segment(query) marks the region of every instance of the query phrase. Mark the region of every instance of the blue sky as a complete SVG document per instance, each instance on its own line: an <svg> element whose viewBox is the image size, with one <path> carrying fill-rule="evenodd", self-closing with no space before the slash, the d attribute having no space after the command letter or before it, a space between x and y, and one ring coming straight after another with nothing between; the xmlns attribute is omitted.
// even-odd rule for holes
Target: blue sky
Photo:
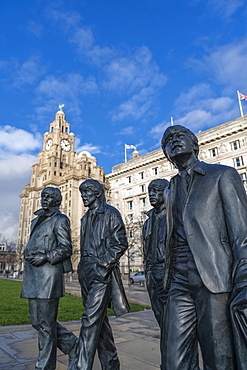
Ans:
<svg viewBox="0 0 247 370"><path fill-rule="evenodd" d="M48 130L60 103L65 104L64 111L76 138L76 151L87 150L98 159L98 164L108 173L114 165L124 161L124 143L136 145L141 155L160 147L160 137L173 116L174 124L183 124L196 132L227 122L240 116L236 89L247 95L247 66L246 0L181 0L177 1L159 0L54 0L20 0L2 1L0 17L0 85L1 89L0 142L0 168L1 172L0 199L0 234L10 239L16 239L21 189L29 182L31 165L37 161L37 154L42 148L43 133ZM243 108L247 114L247 103L243 101Z"/></svg>

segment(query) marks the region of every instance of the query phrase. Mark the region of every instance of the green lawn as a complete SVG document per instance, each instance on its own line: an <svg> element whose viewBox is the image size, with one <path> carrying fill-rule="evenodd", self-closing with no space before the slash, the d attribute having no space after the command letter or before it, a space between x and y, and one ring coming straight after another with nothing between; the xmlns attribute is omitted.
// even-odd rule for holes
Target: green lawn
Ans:
<svg viewBox="0 0 247 370"><path fill-rule="evenodd" d="M0 279L0 326L14 325L29 324L30 320L28 310L28 300L20 298L22 282L8 279ZM61 321L79 320L81 318L83 310L82 301L80 297L73 296L67 293L66 296L61 298L59 306L58 320ZM131 312L140 311L145 309L149 309L150 307L131 303ZM108 309L108 314L113 315L114 313L112 309Z"/></svg>

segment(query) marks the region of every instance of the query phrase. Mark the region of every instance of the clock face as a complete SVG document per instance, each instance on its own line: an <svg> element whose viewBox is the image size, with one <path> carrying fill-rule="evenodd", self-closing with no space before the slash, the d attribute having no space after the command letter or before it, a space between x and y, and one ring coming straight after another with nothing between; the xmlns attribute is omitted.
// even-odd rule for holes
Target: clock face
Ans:
<svg viewBox="0 0 247 370"><path fill-rule="evenodd" d="M62 139L61 142L61 148L65 151L70 151L71 147L71 145L69 141L65 139Z"/></svg>
<svg viewBox="0 0 247 370"><path fill-rule="evenodd" d="M51 147L53 142L51 138L49 139L48 139L45 145L45 149L48 151L49 151Z"/></svg>

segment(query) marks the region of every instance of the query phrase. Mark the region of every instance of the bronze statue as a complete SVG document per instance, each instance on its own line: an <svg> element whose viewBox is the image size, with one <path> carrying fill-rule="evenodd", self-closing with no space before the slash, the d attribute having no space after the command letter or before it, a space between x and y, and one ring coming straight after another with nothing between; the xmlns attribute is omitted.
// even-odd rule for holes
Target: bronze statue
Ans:
<svg viewBox="0 0 247 370"><path fill-rule="evenodd" d="M113 337L112 331L106 312L111 300L116 316L127 313L129 308L120 276L119 264L119 260L127 248L127 241L125 229L121 216L117 209L113 208L105 202L104 187L102 184L95 180L90 179L83 182L79 187L84 205L90 209L85 214L81 220L81 258L78 268L78 275L81 288L83 303L85 309L81 321L82 325L81 327L75 363L73 369L86 370L92 370L94 358L97 348L102 369L113 370L121 369Z"/></svg>
<svg viewBox="0 0 247 370"><path fill-rule="evenodd" d="M166 370L184 370L199 369L198 360L198 341L201 347L204 369L224 370L235 369L241 370L246 369L247 359L247 329L246 325L247 289L246 275L247 257L247 198L240 176L234 168L216 164L208 164L198 160L198 141L195 135L185 127L177 125L168 127L162 138L162 147L166 158L178 168L179 173L171 179L170 183L167 210L168 215L167 232L167 239L164 281L168 294L161 341L162 362L161 369ZM233 311L232 318L235 324L242 309L242 346L238 349L238 339L233 331L238 329L231 326L229 307L231 300ZM234 352L234 340L236 344Z"/></svg>
<svg viewBox="0 0 247 370"><path fill-rule="evenodd" d="M151 181L148 188L150 203L154 208L146 213L148 217L143 227L144 264L144 268L145 272L147 289L150 297L151 305L160 328L162 329L162 324L166 298L166 293L163 286L164 271L165 251L166 229L166 207L164 190L168 187L169 183L166 179L156 179Z"/></svg>
<svg viewBox="0 0 247 370"><path fill-rule="evenodd" d="M77 337L60 324L57 321L59 298L64 295L64 273L72 271L72 267L70 257L72 253L72 249L70 231L70 222L66 215L62 214L59 210L62 198L59 188L47 187L41 192L41 199L42 209L36 212L37 217L31 222L31 229L30 238L24 250L24 276L21 297L28 298L30 316L32 325L38 332L38 336L39 354L35 369L55 370L56 366L56 355L57 347L64 353L69 355L69 364L68 369L72 369L77 342Z"/></svg>

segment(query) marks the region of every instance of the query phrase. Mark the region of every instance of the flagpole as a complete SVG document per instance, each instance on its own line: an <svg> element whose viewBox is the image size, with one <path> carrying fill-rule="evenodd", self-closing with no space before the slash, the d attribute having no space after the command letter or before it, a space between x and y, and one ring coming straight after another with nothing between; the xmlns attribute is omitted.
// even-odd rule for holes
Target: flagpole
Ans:
<svg viewBox="0 0 247 370"><path fill-rule="evenodd" d="M238 99L240 111L240 112L242 118L244 116L243 111L242 105L240 97L239 91L237 90Z"/></svg>
<svg viewBox="0 0 247 370"><path fill-rule="evenodd" d="M173 117L171 117L171 126L173 126Z"/></svg>
<svg viewBox="0 0 247 370"><path fill-rule="evenodd" d="M125 146L125 164L127 161L127 157L126 148L126 144L124 144Z"/></svg>

